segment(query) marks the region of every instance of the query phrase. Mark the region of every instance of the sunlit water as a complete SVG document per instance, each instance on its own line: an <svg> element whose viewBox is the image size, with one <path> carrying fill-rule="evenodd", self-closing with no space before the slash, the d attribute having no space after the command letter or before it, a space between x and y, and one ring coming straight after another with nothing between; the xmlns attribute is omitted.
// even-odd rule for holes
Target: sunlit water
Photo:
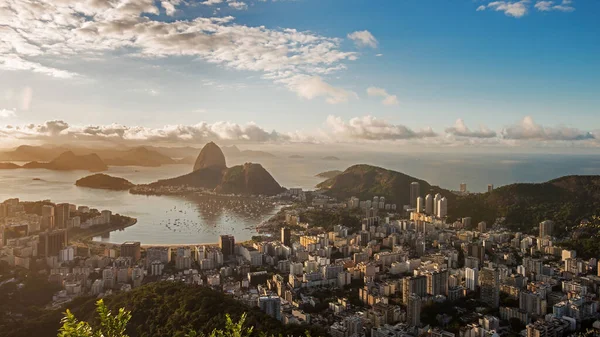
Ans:
<svg viewBox="0 0 600 337"><path fill-rule="evenodd" d="M225 202L212 198L131 195L127 192L118 192L76 187L74 181L90 174L84 171L64 172L45 170L20 170L0 170L0 200L15 197L30 201L48 199L54 202L66 202L101 209L109 209L117 213L138 218L136 225L97 239L115 243L133 240L140 241L144 244L187 244L216 242L220 234L234 234L237 240L246 240L255 234L255 226L268 218L277 211L276 207L255 202ZM343 170L352 164L363 163L372 164L403 172L448 189L456 190L461 182L467 183L469 190L476 192L484 191L489 183L499 186L516 182L541 182L565 175L579 174L583 175L600 174L600 157L588 155L533 155L415 154L387 155L377 154L347 155L337 154L341 161L325 161L317 158L290 159L285 156L255 160L262 163L282 186L310 189L322 180L314 176L321 171L336 169ZM187 173L190 169L189 165L170 165L157 168L129 167L111 167L107 174L125 178L135 183L146 183ZM241 164L244 160L229 160L229 165Z"/></svg>

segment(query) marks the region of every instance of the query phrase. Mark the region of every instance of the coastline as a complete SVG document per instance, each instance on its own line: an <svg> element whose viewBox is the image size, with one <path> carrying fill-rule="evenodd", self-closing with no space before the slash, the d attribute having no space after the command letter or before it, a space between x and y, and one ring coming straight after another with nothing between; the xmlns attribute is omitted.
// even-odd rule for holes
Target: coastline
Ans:
<svg viewBox="0 0 600 337"><path fill-rule="evenodd" d="M98 236L118 230L122 230L128 227L135 225L137 222L137 218L129 218L128 222L123 225L113 225L111 224L103 226L97 226L88 229L75 229L75 233L73 233L73 228L71 231L68 235L69 235L69 241L90 242L94 242L92 237Z"/></svg>

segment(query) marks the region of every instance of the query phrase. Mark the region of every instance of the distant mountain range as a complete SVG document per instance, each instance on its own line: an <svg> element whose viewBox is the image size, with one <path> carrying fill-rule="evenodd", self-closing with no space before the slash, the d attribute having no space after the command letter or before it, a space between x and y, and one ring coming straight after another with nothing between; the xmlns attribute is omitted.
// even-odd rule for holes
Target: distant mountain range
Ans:
<svg viewBox="0 0 600 337"><path fill-rule="evenodd" d="M3 163L0 165L0 169L44 169L64 171L81 170L85 170L93 172L107 171L108 167L97 154L77 155L70 151L67 151L62 153L55 158L48 162L41 162L35 161L29 162L21 166L13 163Z"/></svg>
<svg viewBox="0 0 600 337"><path fill-rule="evenodd" d="M93 148L73 146L53 146L49 145L37 146L22 145L13 150L0 152L0 161L11 162L49 162L66 152L71 152L78 156L94 154L98 155L104 162L107 166L132 166L155 167L173 164L193 164L200 149L192 147L166 147L142 146L131 148L120 146L113 148L100 147L98 148ZM233 158L237 157L250 159L257 158L276 158L273 154L264 151L246 150L241 150L235 146L231 146L223 148L225 156ZM10 165L0 164L0 168L9 168Z"/></svg>

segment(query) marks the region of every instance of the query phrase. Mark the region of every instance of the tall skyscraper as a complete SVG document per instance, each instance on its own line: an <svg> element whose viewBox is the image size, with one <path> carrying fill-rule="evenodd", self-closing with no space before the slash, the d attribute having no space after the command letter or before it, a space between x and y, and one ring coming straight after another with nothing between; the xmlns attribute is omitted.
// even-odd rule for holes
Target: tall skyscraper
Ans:
<svg viewBox="0 0 600 337"><path fill-rule="evenodd" d="M494 190L494 185L492 184L488 184L487 190L489 194L490 193Z"/></svg>
<svg viewBox="0 0 600 337"><path fill-rule="evenodd" d="M120 248L121 248L120 255L122 257L127 257L132 259L133 263L135 263L141 259L141 243L139 242L128 241L128 242L123 243Z"/></svg>
<svg viewBox="0 0 600 337"><path fill-rule="evenodd" d="M468 193L467 192L467 184L465 183L461 183L460 186L460 192L464 194Z"/></svg>
<svg viewBox="0 0 600 337"><path fill-rule="evenodd" d="M539 225L539 237L542 238L553 235L553 232L554 222L549 220L548 220L541 222Z"/></svg>
<svg viewBox="0 0 600 337"><path fill-rule="evenodd" d="M272 317L278 319L276 320L281 320L281 299L277 296L264 296L259 298L258 305L263 312Z"/></svg>
<svg viewBox="0 0 600 337"><path fill-rule="evenodd" d="M465 268L465 276L466 288L472 291L475 291L478 285L478 279L479 275L478 269L474 268L467 268L469 267Z"/></svg>
<svg viewBox="0 0 600 337"><path fill-rule="evenodd" d="M408 299L407 308L407 323L409 326L416 327L420 326L421 299L418 295L413 293L409 295Z"/></svg>
<svg viewBox="0 0 600 337"><path fill-rule="evenodd" d="M487 226L486 222L482 222L484 221L478 223L478 231L482 233L486 233L487 231Z"/></svg>
<svg viewBox="0 0 600 337"><path fill-rule="evenodd" d="M44 205L43 207L42 205L42 210L41 229L44 230L53 230L55 227L55 215L54 210L55 212L54 206L50 205Z"/></svg>
<svg viewBox="0 0 600 337"><path fill-rule="evenodd" d="M403 291L403 303L408 305L408 301L411 294L416 294L419 296L425 296L427 293L427 277L423 275L419 275L421 276L416 276L404 278L402 283Z"/></svg>
<svg viewBox="0 0 600 337"><path fill-rule="evenodd" d="M423 213L424 209L424 199L422 197L418 197L417 200L417 206L416 204L417 212L419 213Z"/></svg>
<svg viewBox="0 0 600 337"><path fill-rule="evenodd" d="M441 219L446 217L447 215L447 199L444 197L442 197L437 203L437 217Z"/></svg>
<svg viewBox="0 0 600 337"><path fill-rule="evenodd" d="M51 256L57 256L62 249L66 247L68 240L67 233L67 229L59 229L61 230L50 231L44 232L39 235L38 252L38 256L50 257Z"/></svg>
<svg viewBox="0 0 600 337"><path fill-rule="evenodd" d="M486 267L481 270L479 274L480 300L485 303L489 306L496 309L499 305L499 289L500 285L499 276L499 270L492 268L488 268Z"/></svg>
<svg viewBox="0 0 600 337"><path fill-rule="evenodd" d="M222 252L224 258L226 259L234 255L235 251L235 240L234 236L230 235L221 235L219 245Z"/></svg>
<svg viewBox="0 0 600 337"><path fill-rule="evenodd" d="M70 205L67 203L60 203L62 204L57 204L55 208L55 227L62 229L63 228L67 228L68 221L70 217Z"/></svg>
<svg viewBox="0 0 600 337"><path fill-rule="evenodd" d="M425 213L429 215L433 214L434 206L434 199L432 195L431 194L427 194L425 198Z"/></svg>
<svg viewBox="0 0 600 337"><path fill-rule="evenodd" d="M411 208L416 208L417 204L417 199L420 195L420 184L417 182L412 182L410 186L410 204Z"/></svg>
<svg viewBox="0 0 600 337"><path fill-rule="evenodd" d="M436 271L426 274L427 280L427 293L433 296L442 295L447 296L448 292L448 270L443 270L439 271Z"/></svg>
<svg viewBox="0 0 600 337"><path fill-rule="evenodd" d="M291 245L291 232L290 228L286 227L282 227L281 230L281 242L286 246L290 247Z"/></svg>
<svg viewBox="0 0 600 337"><path fill-rule="evenodd" d="M441 193L440 195L439 193L435 195L433 202L433 215L436 216L437 216L438 212L438 203L442 198Z"/></svg>

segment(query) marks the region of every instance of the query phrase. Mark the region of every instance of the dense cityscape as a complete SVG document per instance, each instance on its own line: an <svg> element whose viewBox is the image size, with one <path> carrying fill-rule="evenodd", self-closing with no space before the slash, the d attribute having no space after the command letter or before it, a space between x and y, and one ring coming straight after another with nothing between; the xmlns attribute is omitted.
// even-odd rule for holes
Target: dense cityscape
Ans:
<svg viewBox="0 0 600 337"><path fill-rule="evenodd" d="M219 242L211 245L195 245L143 246L141 242L106 244L90 241L92 234L133 224L132 219L84 206L46 201L33 203L10 199L1 204L2 237L0 248L0 259L12 269L30 269L57 287L47 308L67 308L74 298L90 296L100 298L131 290L152 282L173 282L211 288L234 298L249 309L255 307L284 324L319 326L333 337L388 336L475 337L520 335L526 337L567 336L577 331L600 328L598 308L599 263L596 258L585 259L577 257L576 250L562 248L555 237L554 224L551 219L541 222L534 233L511 232L502 226L503 218L494 223L473 223L469 216L450 223L447 217L447 198L439 194L423 196L419 183L414 181L410 186L410 205L399 206L385 202L385 198L337 200L317 191L288 190L275 198L288 204L270 222L266 234L256 236L252 241L238 243L232 235L221 235ZM329 223L326 229L304 221L305 212L320 213L350 212L357 220L350 223ZM2 275L0 286L23 283L23 279ZM469 194L464 183L456 194Z"/></svg>

